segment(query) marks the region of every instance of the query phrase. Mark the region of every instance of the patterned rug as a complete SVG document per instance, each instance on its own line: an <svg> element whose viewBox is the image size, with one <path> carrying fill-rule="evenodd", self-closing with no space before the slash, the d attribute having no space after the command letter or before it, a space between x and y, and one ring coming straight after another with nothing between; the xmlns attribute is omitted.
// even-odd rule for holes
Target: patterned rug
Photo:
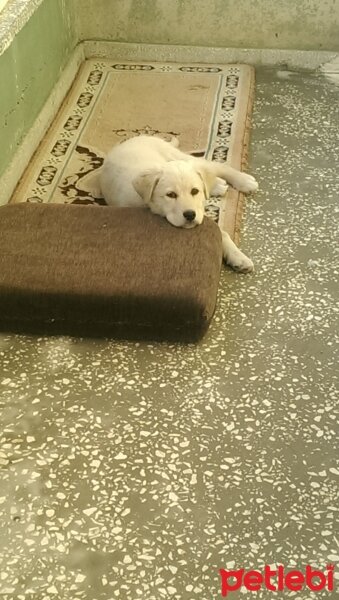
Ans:
<svg viewBox="0 0 339 600"><path fill-rule="evenodd" d="M203 65L144 63L116 63L112 61L91 59L84 63L54 123L41 143L12 198L11 202L104 203L96 185L96 171L102 164L105 153L114 145L130 137L143 134L156 135L168 140L174 135L178 137L181 149L193 155L227 162L236 168L246 168L249 125L253 98L254 68L244 65ZM224 198L210 198L206 206L206 214L214 219L237 240L242 210L242 195L230 188Z"/></svg>

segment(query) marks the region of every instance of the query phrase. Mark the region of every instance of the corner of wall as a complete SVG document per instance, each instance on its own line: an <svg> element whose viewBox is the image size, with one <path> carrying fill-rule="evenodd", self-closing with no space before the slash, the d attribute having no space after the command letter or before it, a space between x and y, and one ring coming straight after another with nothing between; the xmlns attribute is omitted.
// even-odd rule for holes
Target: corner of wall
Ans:
<svg viewBox="0 0 339 600"><path fill-rule="evenodd" d="M72 3L68 0L18 0L14 0L0 13L0 79L1 83L0 106L0 137L3 142L0 157L0 176L11 169L11 163L15 160L28 133L32 129L73 54L78 41ZM17 168L22 171L20 164L16 161ZM5 190L2 186L2 197ZM73 63L77 63L76 57Z"/></svg>

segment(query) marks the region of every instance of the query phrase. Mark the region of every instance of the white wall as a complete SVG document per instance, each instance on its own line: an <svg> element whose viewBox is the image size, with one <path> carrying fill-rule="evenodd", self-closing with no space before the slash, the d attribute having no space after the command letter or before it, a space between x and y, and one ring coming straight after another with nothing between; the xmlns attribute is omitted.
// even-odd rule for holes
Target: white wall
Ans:
<svg viewBox="0 0 339 600"><path fill-rule="evenodd" d="M218 47L314 50L339 50L339 0L73 0L80 39L99 40L153 44L171 44Z"/></svg>

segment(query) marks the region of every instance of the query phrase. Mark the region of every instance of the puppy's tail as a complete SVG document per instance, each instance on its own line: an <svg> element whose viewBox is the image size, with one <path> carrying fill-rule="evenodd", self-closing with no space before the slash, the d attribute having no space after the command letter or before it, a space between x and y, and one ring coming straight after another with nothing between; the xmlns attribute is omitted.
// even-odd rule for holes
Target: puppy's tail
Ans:
<svg viewBox="0 0 339 600"><path fill-rule="evenodd" d="M172 137L170 141L171 144L176 148L180 147L179 146L179 139L177 137L173 136Z"/></svg>

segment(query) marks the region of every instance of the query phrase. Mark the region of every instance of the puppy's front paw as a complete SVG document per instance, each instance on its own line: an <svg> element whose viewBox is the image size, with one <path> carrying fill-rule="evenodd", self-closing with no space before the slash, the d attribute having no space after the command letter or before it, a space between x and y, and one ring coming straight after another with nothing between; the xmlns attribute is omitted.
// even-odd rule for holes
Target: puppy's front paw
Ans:
<svg viewBox="0 0 339 600"><path fill-rule="evenodd" d="M244 273L251 273L254 269L254 265L251 259L244 254L239 250L235 252L230 253L225 257L226 264L228 264L234 271Z"/></svg>
<svg viewBox="0 0 339 600"><path fill-rule="evenodd" d="M239 174L235 183L235 187L240 191L245 193L249 193L257 191L258 187L258 183L254 177L246 173L239 173Z"/></svg>

